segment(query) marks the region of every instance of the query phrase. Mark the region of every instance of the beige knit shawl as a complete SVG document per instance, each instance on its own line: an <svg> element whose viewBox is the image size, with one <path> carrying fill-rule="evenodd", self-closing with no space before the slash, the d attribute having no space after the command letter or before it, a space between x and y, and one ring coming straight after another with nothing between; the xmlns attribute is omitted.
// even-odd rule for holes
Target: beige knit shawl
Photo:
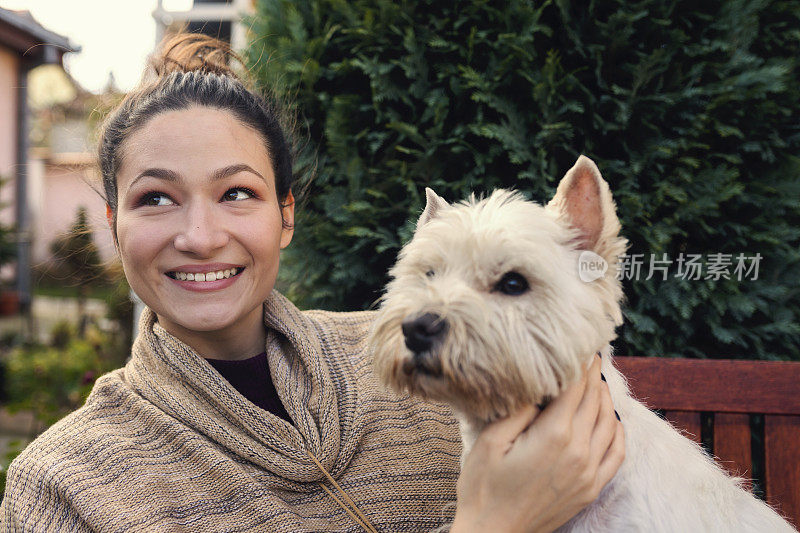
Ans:
<svg viewBox="0 0 800 533"><path fill-rule="evenodd" d="M145 310L130 361L125 367L100 377L85 405L44 432L11 465L0 515L0 524L10 531L298 531L361 531L360 527L317 484L326 478L306 454L309 450L335 478L379 531L426 531L451 520L460 449L458 427L447 408L384 392L374 378L364 341L373 313L300 312L276 291L264 305L269 366L276 389L295 425L267 413L245 399L198 354L161 328L151 311Z"/></svg>

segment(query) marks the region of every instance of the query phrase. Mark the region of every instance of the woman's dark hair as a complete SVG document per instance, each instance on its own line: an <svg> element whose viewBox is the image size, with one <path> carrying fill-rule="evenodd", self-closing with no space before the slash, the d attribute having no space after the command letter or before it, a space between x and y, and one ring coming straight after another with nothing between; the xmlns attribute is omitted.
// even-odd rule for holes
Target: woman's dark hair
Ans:
<svg viewBox="0 0 800 533"><path fill-rule="evenodd" d="M283 128L281 115L274 104L246 86L230 67L230 60L242 62L226 43L200 34L179 34L163 42L160 52L151 57L148 76L144 77L140 87L128 94L116 109L109 114L100 132L99 147L99 162L106 202L113 212L115 229L118 197L116 176L123 156L122 150L126 139L149 120L160 113L188 108L194 105L199 105L231 112L245 125L249 126L263 137L273 169L278 200L283 205L291 191L293 178L291 148Z"/></svg>

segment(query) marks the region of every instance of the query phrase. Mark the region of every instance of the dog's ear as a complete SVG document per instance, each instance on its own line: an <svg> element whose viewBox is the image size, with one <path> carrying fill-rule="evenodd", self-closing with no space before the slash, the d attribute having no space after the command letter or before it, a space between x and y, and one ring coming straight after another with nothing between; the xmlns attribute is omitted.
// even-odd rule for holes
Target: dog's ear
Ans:
<svg viewBox="0 0 800 533"><path fill-rule="evenodd" d="M591 250L603 256L603 251L609 240L617 238L620 228L615 205L608 185L602 177L595 163L590 159L581 155L575 164L560 181L555 195L547 206L547 210L554 210L580 232L578 249Z"/></svg>
<svg viewBox="0 0 800 533"><path fill-rule="evenodd" d="M449 204L444 199L440 197L431 189L426 187L425 191L426 193L426 206L418 220L416 228L417 230L434 218L440 214L441 210L449 207Z"/></svg>
<svg viewBox="0 0 800 533"><path fill-rule="evenodd" d="M616 208L608 185L602 177L595 163L585 156L580 156L575 164L562 179L552 200L547 204L546 209L554 212L557 217L578 230L576 248L580 250L589 250L600 256L607 263L607 274L590 283L599 292L607 314L617 326L622 323L622 315L619 304L623 297L621 283L616 274L618 270L619 258L626 252L627 240L619 235L620 225L616 212Z"/></svg>

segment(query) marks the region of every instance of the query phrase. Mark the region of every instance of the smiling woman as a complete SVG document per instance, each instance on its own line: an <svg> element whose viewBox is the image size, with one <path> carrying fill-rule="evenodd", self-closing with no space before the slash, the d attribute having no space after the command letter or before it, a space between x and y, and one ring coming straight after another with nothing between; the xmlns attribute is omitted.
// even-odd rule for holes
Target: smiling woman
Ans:
<svg viewBox="0 0 800 533"><path fill-rule="evenodd" d="M130 135L122 147L126 153L117 173L118 205L116 219L116 238L126 276L132 288L156 315L159 324L208 358L233 360L246 359L264 350L265 332L262 323L261 303L269 296L277 276L280 250L289 244L293 234L294 204L290 191L282 207L278 200L272 166L261 135L228 112L203 106L193 106L186 109L161 113Z"/></svg>
<svg viewBox="0 0 800 533"><path fill-rule="evenodd" d="M486 427L459 475L460 436L449 408L386 392L377 383L365 342L374 313L301 312L273 289L283 248L289 245L295 230L291 147L273 104L245 86L228 65L235 58L223 43L195 35L182 35L165 44L161 55L153 60L151 75L108 116L100 141L99 155L109 223L129 284L146 305L128 364L98 379L85 405L44 432L10 466L0 514L0 529L11 531L354 531L426 531L455 520L451 531L487 530L528 531L558 527L590 502L615 472L623 457L620 432L596 363L592 378L570 388L534 421L538 411L532 407ZM565 434L578 436L565 447Z"/></svg>

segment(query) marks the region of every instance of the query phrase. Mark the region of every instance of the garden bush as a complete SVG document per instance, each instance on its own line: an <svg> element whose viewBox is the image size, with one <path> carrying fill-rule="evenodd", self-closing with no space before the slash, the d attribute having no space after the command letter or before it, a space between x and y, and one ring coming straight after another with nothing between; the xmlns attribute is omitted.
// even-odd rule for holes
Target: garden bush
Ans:
<svg viewBox="0 0 800 533"><path fill-rule="evenodd" d="M52 345L26 345L13 348L3 359L7 400L4 406L12 412L31 411L47 428L65 415L83 405L91 390L97 377L123 365L129 348L95 327L88 327L83 336L77 336L73 326L65 322L54 326Z"/></svg>
<svg viewBox="0 0 800 533"><path fill-rule="evenodd" d="M301 306L348 310L370 308L376 301L400 246L411 237L428 185L450 201L498 187L514 187L540 203L551 198L558 180L582 152L596 161L612 189L632 254L642 254L646 262L638 279L625 279L625 325L619 328L618 353L645 355L779 359L800 359L798 278L800 274L800 74L800 3L789 1L688 2L659 0L578 2L386 0L261 0L252 21L253 43L245 53L247 63L262 84L297 112L301 164L315 163L315 176L297 222L295 240L285 255L279 286ZM700 279L683 279L678 272L680 254L697 254L704 268ZM758 274L734 271L737 257L760 258ZM649 258L665 259L670 266L665 280L660 273L648 279Z"/></svg>
<svg viewBox="0 0 800 533"><path fill-rule="evenodd" d="M111 331L102 331L95 324L85 323L82 329L69 321L62 321L55 324L50 331L50 342L46 345L35 343L19 344L0 354L0 376L3 407L10 412L29 411L34 415L36 423L27 437L9 442L6 454L0 456L0 502L3 494L8 466L37 433L83 405L98 377L124 365L130 352L132 319L132 306L128 297L129 289L123 278L118 284L109 303L109 319L117 324Z"/></svg>

